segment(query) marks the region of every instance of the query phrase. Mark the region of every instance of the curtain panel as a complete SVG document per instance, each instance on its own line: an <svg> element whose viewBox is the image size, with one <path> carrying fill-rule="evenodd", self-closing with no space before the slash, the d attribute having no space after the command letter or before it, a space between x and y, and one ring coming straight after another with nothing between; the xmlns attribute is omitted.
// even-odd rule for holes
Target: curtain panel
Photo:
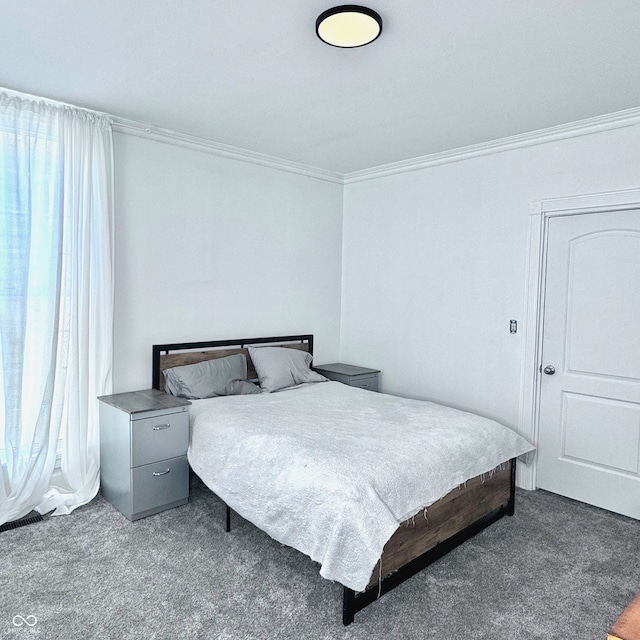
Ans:
<svg viewBox="0 0 640 640"><path fill-rule="evenodd" d="M0 421L0 511L0 524L19 518L34 509L41 513L66 514L95 497L99 487L99 433L97 396L111 392L113 305L113 155L110 117L65 105L0 92Z"/></svg>

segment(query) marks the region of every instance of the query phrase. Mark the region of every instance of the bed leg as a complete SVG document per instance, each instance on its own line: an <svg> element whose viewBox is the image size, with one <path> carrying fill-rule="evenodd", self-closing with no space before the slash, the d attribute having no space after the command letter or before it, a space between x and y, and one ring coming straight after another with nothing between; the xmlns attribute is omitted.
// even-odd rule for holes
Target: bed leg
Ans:
<svg viewBox="0 0 640 640"><path fill-rule="evenodd" d="M225 504L226 508L226 519L225 530L226 532L230 532L231 526L231 510L229 506Z"/></svg>
<svg viewBox="0 0 640 640"><path fill-rule="evenodd" d="M346 626L350 625L354 620L354 616L355 614L354 609L355 591L347 587L344 587L343 592L343 625Z"/></svg>
<svg viewBox="0 0 640 640"><path fill-rule="evenodd" d="M516 474L516 458L511 459L511 467L510 490L510 496L509 501L507 507L507 516L513 516L515 512L515 492L516 484L515 486Z"/></svg>

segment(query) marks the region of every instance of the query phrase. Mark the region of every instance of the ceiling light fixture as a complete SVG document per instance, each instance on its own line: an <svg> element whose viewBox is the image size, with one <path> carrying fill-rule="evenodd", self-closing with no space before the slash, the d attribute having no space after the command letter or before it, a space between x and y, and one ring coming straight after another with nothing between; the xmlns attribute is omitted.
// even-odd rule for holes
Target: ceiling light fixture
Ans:
<svg viewBox="0 0 640 640"><path fill-rule="evenodd" d="M316 33L322 41L332 46L343 48L354 48L369 44L379 37L382 31L382 18L377 12L365 7L356 5L342 5L330 9L322 13L316 20Z"/></svg>

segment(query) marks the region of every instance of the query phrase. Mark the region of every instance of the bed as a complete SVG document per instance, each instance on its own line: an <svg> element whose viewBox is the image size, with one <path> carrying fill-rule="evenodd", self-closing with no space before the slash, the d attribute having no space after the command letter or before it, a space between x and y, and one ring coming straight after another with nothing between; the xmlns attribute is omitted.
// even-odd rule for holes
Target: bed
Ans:
<svg viewBox="0 0 640 640"><path fill-rule="evenodd" d="M192 395L192 428L188 457L193 471L227 504L227 531L231 509L279 541L301 551L321 564L320 574L343 585L343 624L349 625L358 611L495 521L514 512L516 458L534 448L512 431L484 418L431 403L403 399L349 387L301 369L290 386L274 393L256 393L251 382L259 379L266 390L274 380L266 377L262 362L267 353L309 363L313 352L313 335L298 335L266 338L153 345L153 388L176 392L173 373L239 360L246 362L242 386L207 399Z"/></svg>

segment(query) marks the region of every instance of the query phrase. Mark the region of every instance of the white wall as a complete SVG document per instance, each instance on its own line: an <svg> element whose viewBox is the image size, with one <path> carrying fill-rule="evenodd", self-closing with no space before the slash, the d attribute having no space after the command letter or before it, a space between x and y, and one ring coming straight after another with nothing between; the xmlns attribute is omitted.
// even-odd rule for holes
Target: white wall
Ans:
<svg viewBox="0 0 640 640"><path fill-rule="evenodd" d="M339 351L342 230L342 185L129 135L116 133L114 137L115 156L116 264L114 392L148 388L151 383L151 346L158 343L310 333L316 334L316 362L335 360Z"/></svg>
<svg viewBox="0 0 640 640"><path fill-rule="evenodd" d="M120 133L114 135L116 166L116 280L114 392L150 386L152 343L311 332L316 335L316 362L340 360L382 369L383 391L447 403L517 425L521 360L529 201L538 199L640 186L640 127L635 126L346 185L341 185ZM510 335L507 324L512 317L520 321L519 334Z"/></svg>
<svg viewBox="0 0 640 640"><path fill-rule="evenodd" d="M352 184L345 186L341 361L382 369L382 391L400 395L432 400L476 412L517 427L518 420L530 201L538 199L640 187L640 125L456 162ZM513 336L509 332L509 319L519 321L519 332Z"/></svg>

